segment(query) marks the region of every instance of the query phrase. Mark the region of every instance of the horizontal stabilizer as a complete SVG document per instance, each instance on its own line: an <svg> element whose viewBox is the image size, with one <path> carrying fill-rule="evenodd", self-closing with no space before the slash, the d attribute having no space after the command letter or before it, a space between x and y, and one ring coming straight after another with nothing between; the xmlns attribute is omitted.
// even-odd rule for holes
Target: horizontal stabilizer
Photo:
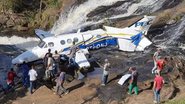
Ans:
<svg viewBox="0 0 185 104"><path fill-rule="evenodd" d="M144 49L148 46L152 44L152 42L145 37L142 37L142 38L139 43L140 44L136 45L135 44L132 40L120 38L118 38L118 41L119 49L123 51L133 52L136 51L144 51Z"/></svg>
<svg viewBox="0 0 185 104"><path fill-rule="evenodd" d="M125 51L131 52L135 51L136 45L133 44L131 40L125 39L119 39L118 37L118 42L119 48L120 50Z"/></svg>
<svg viewBox="0 0 185 104"><path fill-rule="evenodd" d="M144 49L148 46L152 44L152 42L148 39L145 37L143 37L140 42L136 49L136 51L144 51Z"/></svg>

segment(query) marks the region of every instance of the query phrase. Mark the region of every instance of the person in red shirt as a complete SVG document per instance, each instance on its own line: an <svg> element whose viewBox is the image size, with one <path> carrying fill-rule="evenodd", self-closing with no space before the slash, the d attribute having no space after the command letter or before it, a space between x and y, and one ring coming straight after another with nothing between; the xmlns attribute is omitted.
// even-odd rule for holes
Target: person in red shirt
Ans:
<svg viewBox="0 0 185 104"><path fill-rule="evenodd" d="M161 59L157 60L157 70L159 70L161 72L164 68L165 64L166 65L167 60L166 56L164 59Z"/></svg>
<svg viewBox="0 0 185 104"><path fill-rule="evenodd" d="M154 103L155 103L159 104L160 102L160 92L164 83L164 80L162 76L160 76L160 72L158 69L156 72L156 75L154 79L153 92L154 90Z"/></svg>
<svg viewBox="0 0 185 104"><path fill-rule="evenodd" d="M14 86L14 78L17 76L14 70L12 69L14 68L11 68L7 75L7 84L10 86Z"/></svg>

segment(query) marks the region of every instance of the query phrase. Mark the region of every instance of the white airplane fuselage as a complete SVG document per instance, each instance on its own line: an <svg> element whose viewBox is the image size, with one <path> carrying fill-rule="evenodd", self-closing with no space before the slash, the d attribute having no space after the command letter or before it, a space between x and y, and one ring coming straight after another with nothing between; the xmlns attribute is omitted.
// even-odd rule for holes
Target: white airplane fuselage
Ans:
<svg viewBox="0 0 185 104"><path fill-rule="evenodd" d="M12 63L15 64L20 64L24 61L29 62L36 61L36 60L44 58L45 55L48 51L48 49L51 49L51 53L53 53L57 50L60 54L66 54L68 53L70 48L72 45L73 41L75 41L76 45L81 49L88 49L86 50L94 49L98 49L104 47L106 47L110 45L115 45L113 46L120 45L118 46L126 45L119 42L118 43L118 39L125 40L126 42L124 43L128 44L127 40L128 42L129 40L129 45L132 44L133 44L131 38L131 37L136 35L144 31L145 32L147 32L151 24L148 23L155 18L154 16L150 16L147 18L145 17L141 20L137 22L133 25L131 27L127 27L122 29L110 27L105 26L106 31L102 29L100 29L89 31L79 33L63 34L56 36L51 36L43 38L41 40L37 47L36 47L21 54L12 60ZM138 47L135 48L140 48L140 50L142 50L147 46L151 44L151 42L147 40L148 44L142 48ZM146 41L142 41L143 37L141 40L142 45L144 43L145 45ZM138 24L140 21L144 23L141 24L141 22L138 26ZM142 31L141 29L142 27Z"/></svg>

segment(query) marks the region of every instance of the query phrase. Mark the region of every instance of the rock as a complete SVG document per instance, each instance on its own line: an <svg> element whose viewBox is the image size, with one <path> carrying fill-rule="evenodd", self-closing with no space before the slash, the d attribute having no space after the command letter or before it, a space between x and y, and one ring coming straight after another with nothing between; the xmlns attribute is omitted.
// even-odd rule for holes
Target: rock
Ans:
<svg viewBox="0 0 185 104"><path fill-rule="evenodd" d="M110 104L119 104L119 102L115 100L114 100L109 103Z"/></svg>
<svg viewBox="0 0 185 104"><path fill-rule="evenodd" d="M0 15L0 24L5 24L7 22L8 18L4 15Z"/></svg>
<svg viewBox="0 0 185 104"><path fill-rule="evenodd" d="M26 18L22 17L16 17L18 18L13 18L13 19L15 23L16 24L20 25L24 25L24 26L28 24L28 20L27 22Z"/></svg>
<svg viewBox="0 0 185 104"><path fill-rule="evenodd" d="M9 28L15 26L15 24L13 20L11 19L10 19L6 22L6 26Z"/></svg>
<svg viewBox="0 0 185 104"><path fill-rule="evenodd" d="M24 27L20 25L18 25L17 27L16 25L16 30L19 31L27 31L28 29L28 27Z"/></svg>
<svg viewBox="0 0 185 104"><path fill-rule="evenodd" d="M166 23L169 25L176 23L177 22L173 19L171 20L170 20Z"/></svg>

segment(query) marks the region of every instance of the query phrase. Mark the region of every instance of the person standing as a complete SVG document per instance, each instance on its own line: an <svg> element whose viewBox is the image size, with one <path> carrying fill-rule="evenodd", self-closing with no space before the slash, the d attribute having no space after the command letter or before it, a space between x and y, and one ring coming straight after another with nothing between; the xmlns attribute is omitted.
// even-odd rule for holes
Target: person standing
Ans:
<svg viewBox="0 0 185 104"><path fill-rule="evenodd" d="M100 85L105 86L107 83L109 72L110 64L108 60L109 59L105 59L105 63L103 67L103 71L102 80L102 84Z"/></svg>
<svg viewBox="0 0 185 104"><path fill-rule="evenodd" d="M34 93L33 92L33 89L36 89L36 82L38 74L37 73L34 68L35 68L33 64L32 67L30 71L29 70L30 83L30 94Z"/></svg>
<svg viewBox="0 0 185 104"><path fill-rule="evenodd" d="M152 70L152 74L154 74L156 69L157 69L157 60L159 60L159 55L161 51L161 49L159 47L155 53L154 52L153 58L154 62L154 66Z"/></svg>
<svg viewBox="0 0 185 104"><path fill-rule="evenodd" d="M160 72L158 69L156 72L156 75L154 79L153 92L154 90L154 103L159 104L160 102L160 92L164 83L164 80L162 76L160 76Z"/></svg>
<svg viewBox="0 0 185 104"><path fill-rule="evenodd" d="M138 73L135 67L131 67L130 66L129 71L131 71L131 77L129 85L129 93L127 94L131 95L132 93L132 89L134 89L136 95L138 95L138 86L137 85Z"/></svg>
<svg viewBox="0 0 185 104"><path fill-rule="evenodd" d="M60 60L60 56L57 51L58 50L55 50L55 54L53 56L55 64L55 73L59 73L60 72L59 67Z"/></svg>
<svg viewBox="0 0 185 104"><path fill-rule="evenodd" d="M49 54L48 60L47 63L46 74L46 78L50 78L51 81L52 77L54 77L54 75L53 71L54 67L53 68L54 64L54 61L52 55L53 54Z"/></svg>
<svg viewBox="0 0 185 104"><path fill-rule="evenodd" d="M45 69L47 67L47 63L49 55L52 54L51 51L51 49L48 49L48 52L45 54L44 59L43 58Z"/></svg>
<svg viewBox="0 0 185 104"><path fill-rule="evenodd" d="M68 94L69 92L69 91L65 89L63 85L65 80L65 72L66 71L62 70L61 71L58 75L55 81L56 81L56 94L60 96L58 97L61 97L61 94L64 93L64 94ZM61 91L62 89L62 93L59 92L61 92Z"/></svg>
<svg viewBox="0 0 185 104"><path fill-rule="evenodd" d="M78 47L75 45L75 41L73 41L73 45L70 49L70 53L68 54L69 56L69 65L73 64L75 60L76 52L78 51Z"/></svg>
<svg viewBox="0 0 185 104"><path fill-rule="evenodd" d="M14 88L15 84L14 82L14 78L17 76L14 70L12 69L14 68L11 68L7 75L7 81L8 89L11 88L15 89Z"/></svg>
<svg viewBox="0 0 185 104"><path fill-rule="evenodd" d="M28 73L30 69L26 63L25 60L21 66L20 65L20 69L22 72L22 78L23 86L26 88L30 87L29 86L29 77Z"/></svg>

